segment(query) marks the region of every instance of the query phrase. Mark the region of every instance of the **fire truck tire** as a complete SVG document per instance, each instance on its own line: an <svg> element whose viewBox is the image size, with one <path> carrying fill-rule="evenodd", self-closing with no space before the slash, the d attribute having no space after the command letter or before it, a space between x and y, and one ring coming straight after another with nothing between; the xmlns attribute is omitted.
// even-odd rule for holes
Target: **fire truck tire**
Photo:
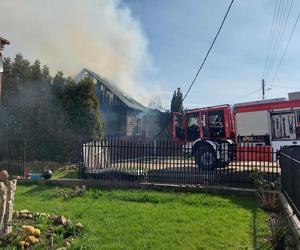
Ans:
<svg viewBox="0 0 300 250"><path fill-rule="evenodd" d="M218 163L217 156L215 151L212 147L207 145L203 146L204 145L199 145L196 149L195 147L194 156L195 162L198 167L204 170L213 170L217 167Z"/></svg>

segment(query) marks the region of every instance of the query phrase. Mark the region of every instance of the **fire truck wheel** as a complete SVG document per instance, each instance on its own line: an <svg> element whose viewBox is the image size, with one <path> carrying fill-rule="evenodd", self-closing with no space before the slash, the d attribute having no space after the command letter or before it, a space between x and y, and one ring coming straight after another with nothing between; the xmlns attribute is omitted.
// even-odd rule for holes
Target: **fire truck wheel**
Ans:
<svg viewBox="0 0 300 250"><path fill-rule="evenodd" d="M198 147L197 148L194 153L195 161L195 162L198 166L199 167L204 170L213 170L216 168L217 164L217 158L215 150L211 147L200 147L202 146Z"/></svg>

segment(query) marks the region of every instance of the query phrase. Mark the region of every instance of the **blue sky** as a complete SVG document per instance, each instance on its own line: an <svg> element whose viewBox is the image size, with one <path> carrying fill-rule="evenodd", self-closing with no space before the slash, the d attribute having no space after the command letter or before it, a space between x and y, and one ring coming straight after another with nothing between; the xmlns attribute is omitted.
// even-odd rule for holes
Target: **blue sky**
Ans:
<svg viewBox="0 0 300 250"><path fill-rule="evenodd" d="M38 59L44 64L49 65L53 74L58 70L62 70L68 75L75 76L84 66L109 79L130 95L146 105L158 95L163 101L163 107L169 108L173 91L178 87L185 93L206 53L229 5L230 0L91 0L87 1L77 0L29 0L25 1L11 0L9 1L0 1L0 9L4 10L0 16L0 35L10 40L11 44L4 50L4 55L13 57L20 52L31 61ZM293 25L300 10L300 1L294 0L235 0L223 29L204 67L183 105L189 108L257 100L261 98L260 90L273 14L276 2L287 3L293 2L291 12L277 57L273 61L277 67ZM286 97L288 92L300 90L300 49L299 22L275 83L271 81L274 73L274 67L267 82L267 88L272 87L266 93L266 98Z"/></svg>
<svg viewBox="0 0 300 250"><path fill-rule="evenodd" d="M148 40L149 50L155 70L146 73L147 85L150 89L152 85L159 85L163 93L164 106L168 108L170 99L175 88L180 87L185 92L193 78L212 40L229 4L230 0L217 0L209 1L191 0L187 1L177 0L170 1L164 0L124 0L122 4L130 9L134 18L138 20ZM269 36L275 4L275 0L236 0L214 48L196 82L194 87L185 101L184 106L189 108L227 103L232 104L239 102L257 100L261 98L260 87L267 49L267 43ZM299 27L297 27L277 78L274 82L270 81L266 82L267 85L282 86L286 88L273 87L265 93L267 98L286 97L288 92L296 91L300 86L300 74L299 70L300 60L300 46ZM293 25L300 10L300 4L295 0L290 15L278 54L278 58L274 60L274 66L278 63Z"/></svg>

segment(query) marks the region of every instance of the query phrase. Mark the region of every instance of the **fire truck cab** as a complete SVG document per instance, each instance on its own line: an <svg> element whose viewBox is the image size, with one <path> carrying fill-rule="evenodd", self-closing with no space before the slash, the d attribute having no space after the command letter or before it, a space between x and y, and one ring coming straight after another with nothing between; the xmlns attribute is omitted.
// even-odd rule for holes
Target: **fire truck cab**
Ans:
<svg viewBox="0 0 300 250"><path fill-rule="evenodd" d="M230 157L228 148L232 145L234 145L235 135L234 115L230 106L228 105L223 105L219 106L209 107L190 110L184 114L178 113L174 113L173 118L173 136L175 140L190 144L192 143L192 153L198 166L204 169L213 169L218 165L227 165L230 161ZM225 155L224 152L228 152Z"/></svg>
<svg viewBox="0 0 300 250"><path fill-rule="evenodd" d="M178 113L173 113L173 138L186 144L192 144L192 153L198 166L204 169L213 169L217 166L226 166L231 160L236 159L237 153L233 151L237 149L241 150L245 145L250 143L252 147L265 147L264 151L280 150L281 147L287 145L300 145L300 92L289 93L289 99L282 98L243 103L236 104L232 107L228 105L215 106L190 110L184 114Z"/></svg>
<svg viewBox="0 0 300 250"><path fill-rule="evenodd" d="M218 106L195 109L185 112L185 114L178 113L174 113L173 118L173 137L178 140L186 142L194 142L199 139L217 139L224 140L229 139L234 140L235 136L235 129L233 115L230 105L221 105L223 106Z"/></svg>

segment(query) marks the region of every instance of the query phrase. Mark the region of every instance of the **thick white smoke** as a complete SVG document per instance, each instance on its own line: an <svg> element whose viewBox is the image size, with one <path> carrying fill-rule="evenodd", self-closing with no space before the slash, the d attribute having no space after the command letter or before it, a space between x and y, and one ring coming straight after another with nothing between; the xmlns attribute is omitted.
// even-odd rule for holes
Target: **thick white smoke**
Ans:
<svg viewBox="0 0 300 250"><path fill-rule="evenodd" d="M149 70L152 66L147 47L147 40L138 22L132 16L129 9L120 4L120 0L25 0L0 0L0 35L11 41L11 45L5 49L5 54L12 57L19 52L31 60L39 59L43 63L50 66L52 73L62 69L66 74L73 76L85 67L113 81L121 88L140 100L146 100L141 95L141 86L140 81L145 70Z"/></svg>

